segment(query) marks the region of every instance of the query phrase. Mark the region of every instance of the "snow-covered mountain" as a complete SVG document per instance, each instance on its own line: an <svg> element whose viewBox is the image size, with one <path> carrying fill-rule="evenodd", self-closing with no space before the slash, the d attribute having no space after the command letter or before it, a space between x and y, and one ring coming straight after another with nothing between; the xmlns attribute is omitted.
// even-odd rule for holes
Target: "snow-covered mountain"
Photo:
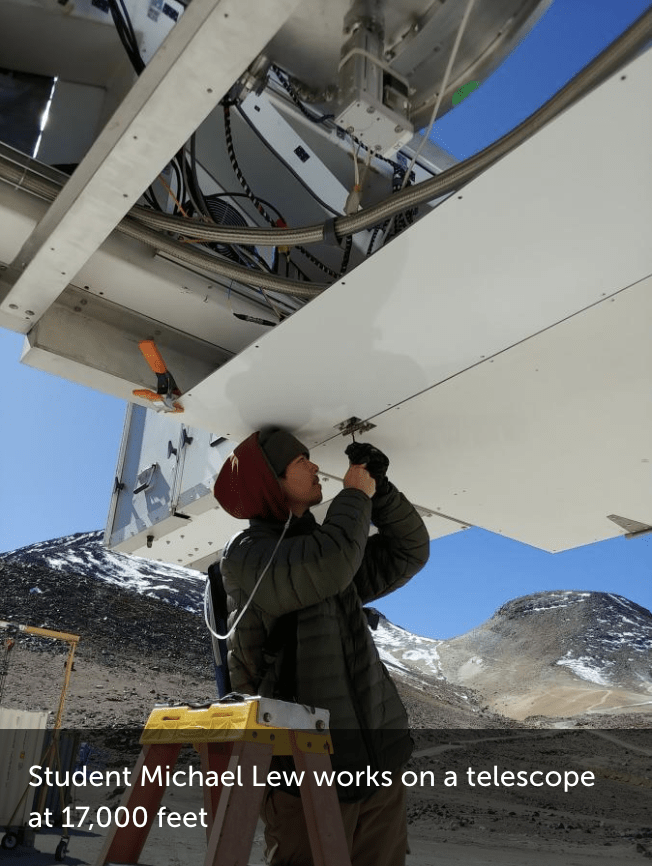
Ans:
<svg viewBox="0 0 652 866"><path fill-rule="evenodd" d="M0 566L19 565L32 569L36 577L40 569L53 569L61 573L70 573L96 579L154 598L158 598L193 612L199 611L203 605L205 576L194 570L151 561L143 558L109 551L102 543L103 532L97 531L77 534L41 542L0 555ZM38 581L33 590L39 592Z"/></svg>
<svg viewBox="0 0 652 866"><path fill-rule="evenodd" d="M441 670L449 680L462 683L481 692L494 709L519 718L534 714L569 715L580 712L652 711L652 613L622 596L610 593L562 590L537 593L512 600L497 610L493 617L471 632L442 643L438 648Z"/></svg>
<svg viewBox="0 0 652 866"><path fill-rule="evenodd" d="M482 626L451 640L436 640L415 635L381 617L372 635L387 669L408 684L424 692L440 689L447 683L454 687L451 695L468 702L470 687L497 711L522 719L527 715L571 715L578 712L636 708L652 712L652 613L615 593L560 591L537 593L507 602ZM119 642L120 620L126 618L147 653L164 644L169 655L176 639L191 632L199 647L205 635L202 617L205 576L195 571L108 551L102 544L102 532L90 532L50 540L0 555L3 590L0 594L0 619L32 618L32 624L83 632L91 619L93 630L110 641ZM134 600L139 598L156 600L145 616ZM168 605L181 609L182 629Z"/></svg>

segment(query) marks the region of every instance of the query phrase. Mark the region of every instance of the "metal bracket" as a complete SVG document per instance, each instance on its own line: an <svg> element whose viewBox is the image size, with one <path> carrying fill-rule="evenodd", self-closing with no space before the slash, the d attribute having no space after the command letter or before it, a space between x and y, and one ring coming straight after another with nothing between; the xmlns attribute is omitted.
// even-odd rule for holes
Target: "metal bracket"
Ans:
<svg viewBox="0 0 652 866"><path fill-rule="evenodd" d="M625 538L631 538L651 532L652 532L652 526L627 518L613 514L611 515L607 515L607 518L626 531Z"/></svg>
<svg viewBox="0 0 652 866"><path fill-rule="evenodd" d="M145 490L150 486L155 472L158 467L158 463L153 463L153 464L141 472L137 477L138 484L133 491L136 494Z"/></svg>
<svg viewBox="0 0 652 866"><path fill-rule="evenodd" d="M370 422L363 421L356 416L355 415L335 426L343 436L352 435L355 433L363 433L375 428L377 426Z"/></svg>
<svg viewBox="0 0 652 866"><path fill-rule="evenodd" d="M328 710L290 703L274 699L258 697L257 721L259 725L267 725L298 730L315 730L325 731L329 726L330 714Z"/></svg>

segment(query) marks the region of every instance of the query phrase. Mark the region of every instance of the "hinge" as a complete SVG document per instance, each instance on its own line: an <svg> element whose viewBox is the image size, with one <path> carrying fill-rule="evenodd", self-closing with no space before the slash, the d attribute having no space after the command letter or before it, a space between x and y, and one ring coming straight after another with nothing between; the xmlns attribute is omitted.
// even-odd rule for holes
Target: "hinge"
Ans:
<svg viewBox="0 0 652 866"><path fill-rule="evenodd" d="M351 435L355 433L363 433L375 428L377 426L369 421L365 422L356 416L355 415L335 426L343 436Z"/></svg>

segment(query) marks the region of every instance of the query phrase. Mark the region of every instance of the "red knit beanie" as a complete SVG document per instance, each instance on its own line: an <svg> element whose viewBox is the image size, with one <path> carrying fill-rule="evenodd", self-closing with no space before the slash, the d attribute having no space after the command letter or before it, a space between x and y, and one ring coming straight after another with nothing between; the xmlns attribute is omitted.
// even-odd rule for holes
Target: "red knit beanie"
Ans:
<svg viewBox="0 0 652 866"><path fill-rule="evenodd" d="M286 520L290 512L289 505L268 459L259 442L259 432L255 432L243 441L226 460L217 478L214 488L214 495L221 506L231 515L241 520L256 517L271 519Z"/></svg>

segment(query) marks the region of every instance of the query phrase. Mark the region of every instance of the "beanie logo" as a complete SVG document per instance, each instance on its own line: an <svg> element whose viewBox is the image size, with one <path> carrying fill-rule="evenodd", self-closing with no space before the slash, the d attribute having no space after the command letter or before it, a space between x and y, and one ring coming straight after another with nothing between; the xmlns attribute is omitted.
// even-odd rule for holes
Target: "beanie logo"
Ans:
<svg viewBox="0 0 652 866"><path fill-rule="evenodd" d="M229 458L231 465L231 471L238 472L239 466L239 461L237 455L234 453L232 453Z"/></svg>

